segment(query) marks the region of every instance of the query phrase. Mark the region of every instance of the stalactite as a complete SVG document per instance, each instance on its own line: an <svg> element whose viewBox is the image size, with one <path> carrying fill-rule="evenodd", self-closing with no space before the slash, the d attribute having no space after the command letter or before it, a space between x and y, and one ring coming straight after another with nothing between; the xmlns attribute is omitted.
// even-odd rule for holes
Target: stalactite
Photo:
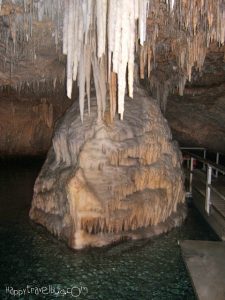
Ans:
<svg viewBox="0 0 225 300"><path fill-rule="evenodd" d="M68 40L67 45L67 94L70 99L72 95L73 75L73 55L75 46L74 35L74 17L75 11L74 2L73 0L69 0L68 9L68 18L67 37ZM83 69L82 72L83 74Z"/></svg>
<svg viewBox="0 0 225 300"><path fill-rule="evenodd" d="M85 66L84 55L81 55L79 63L78 76L79 95L79 100L80 112L82 123L83 121L84 108L85 94L85 74L84 69L85 71ZM83 51L85 50L84 48ZM72 82L72 77L71 80Z"/></svg>
<svg viewBox="0 0 225 300"><path fill-rule="evenodd" d="M60 26L61 15L63 0L45 0L32 1L24 0L1 0L0 3L0 25L1 29L0 38L0 63L4 69L5 77L7 77L8 83L12 86L16 88L17 84L16 81L23 81L28 74L23 73L21 77L21 66L23 70L26 63L26 68L30 68L30 63L36 63L38 52L41 47L46 48L52 43L54 46L54 38L56 43L61 43L62 36ZM46 28L41 24L46 23ZM50 35L51 41L47 40ZM34 79L30 76L32 81ZM48 37L47 36L46 32L48 32Z"/></svg>
<svg viewBox="0 0 225 300"><path fill-rule="evenodd" d="M91 51L90 46L86 45L85 46L84 50L85 62L85 77L86 91L88 103L88 113L90 116L90 93L91 85L90 87L91 77Z"/></svg>
<svg viewBox="0 0 225 300"><path fill-rule="evenodd" d="M63 54L67 54L68 40L68 21L69 9L68 5L65 5L64 13L63 28Z"/></svg>
<svg viewBox="0 0 225 300"><path fill-rule="evenodd" d="M116 100L117 88L117 84L116 73L112 72L111 71L110 78L109 86L110 100L110 119L111 123L113 122L116 112Z"/></svg>
<svg viewBox="0 0 225 300"><path fill-rule="evenodd" d="M117 89L118 103L118 112L123 120L125 89L126 91L126 77L128 69L128 86L130 98L133 96L134 51L135 38L139 38L142 45L146 37L146 23L148 8L148 0L139 1L135 0L131 1L126 0L122 1L116 0L117 1L97 0L95 6L93 1L77 1L76 11L79 11L80 7L91 7L89 14L84 14L80 13L75 15L75 21L80 20L77 24L85 24L82 31L83 35L78 37L75 33L73 36L73 42L68 36L68 34L64 28L64 53L66 54L66 44L77 44L79 49L79 44L85 45L89 48L92 58L92 64L95 86L99 108L99 116L103 117L106 105L106 83L110 81L110 75L112 71L118 75L118 85ZM71 73L70 75L71 66L73 66L73 71L76 75L77 69L77 61L83 61L84 50L77 54L77 50L74 49L75 53L73 60L71 61L70 53L67 53L67 70L69 70L69 74L67 74L67 95L71 98ZM64 23L64 27L68 26L66 21L68 12L69 11L68 25L71 21L70 13L71 7L71 1L65 3ZM137 18L139 21L139 35L135 37L135 25ZM105 70L108 70L108 75L105 77ZM85 73L86 66L84 65L83 73ZM95 35L97 41L92 41ZM92 36L88 38L90 30ZM98 48L96 53L94 47ZM109 55L105 56L107 50ZM88 80L88 75L84 81ZM76 79L75 75L72 79ZM83 99L83 95L80 99Z"/></svg>
<svg viewBox="0 0 225 300"><path fill-rule="evenodd" d="M107 9L107 0L96 0L96 7L97 25L97 45L98 49L97 54L98 58L101 58L104 53L105 55L106 43L106 27Z"/></svg>
<svg viewBox="0 0 225 300"><path fill-rule="evenodd" d="M135 56L140 60L140 77L144 78L146 74L151 81L151 71L157 68L158 58L167 47L176 59L178 76L176 82L171 82L171 88L179 85L181 91L183 76L190 82L193 68L201 70L204 62L207 47L214 41L221 45L225 43L225 7L224 0L194 0L190 1L184 0L95 0L37 0L33 1L23 0L0 0L1 41L0 54L0 60L5 72L11 73L13 66L13 76L20 63L25 57L35 63L39 48L43 47L45 43L50 45L50 41L37 37L35 31L41 22L51 22L52 39L56 41L56 48L60 49L62 41L63 54L67 55L67 95L71 99L73 82L78 79L80 88L80 95L81 118L83 113L84 101L88 98L88 109L90 114L90 95L91 69L94 65L98 73L94 81L100 107L99 113L102 119L107 103L107 92L106 87L112 87L110 74L115 73L117 77L116 90L113 94L113 99L117 98L117 108L122 120L124 112L124 100L126 88L130 97L133 97L134 66ZM64 12L63 25L61 27L61 12ZM110 104L111 110L116 107ZM110 112L111 116L114 117L114 112ZM98 81L104 79L104 84Z"/></svg>
<svg viewBox="0 0 225 300"><path fill-rule="evenodd" d="M130 5L129 18L130 35L129 37L128 56L128 93L131 98L133 98L133 91L134 73L134 62L135 44L135 4L133 1L131 7Z"/></svg>

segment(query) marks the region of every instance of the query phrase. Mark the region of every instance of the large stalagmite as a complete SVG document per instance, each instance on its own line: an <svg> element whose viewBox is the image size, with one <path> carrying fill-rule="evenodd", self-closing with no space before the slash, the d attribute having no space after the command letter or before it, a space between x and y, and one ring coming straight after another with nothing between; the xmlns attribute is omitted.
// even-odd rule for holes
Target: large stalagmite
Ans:
<svg viewBox="0 0 225 300"><path fill-rule="evenodd" d="M79 108L75 103L58 123L53 140L53 145L49 152L47 159L35 183L34 194L30 215L31 219L43 225L51 232L68 243L70 247L77 249L89 246L100 246L114 242L124 238L138 238L147 237L164 232L181 223L185 215L183 180L180 164L181 158L177 145L173 142L167 123L163 117L155 100L146 96L145 92L139 88L134 91L134 100L126 99L124 121L119 121L117 117L112 125L109 121L109 116L102 122L97 121L97 103L91 98L91 117L85 116L83 126L79 114Z"/></svg>

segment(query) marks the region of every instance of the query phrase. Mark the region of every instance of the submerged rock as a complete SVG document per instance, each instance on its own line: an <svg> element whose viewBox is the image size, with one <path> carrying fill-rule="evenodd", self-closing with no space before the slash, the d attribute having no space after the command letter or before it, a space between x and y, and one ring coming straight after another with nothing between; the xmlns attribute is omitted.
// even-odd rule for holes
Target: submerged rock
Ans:
<svg viewBox="0 0 225 300"><path fill-rule="evenodd" d="M97 123L97 107L95 99L92 99L91 116L85 115L83 125L81 122L79 110L75 103L58 123L53 140L53 145L48 154L47 159L35 183L33 200L30 212L30 218L46 227L52 233L67 242L70 247L78 249L88 246L102 246L122 239L131 238L135 239L147 237L165 232L181 223L185 215L183 176L181 169L181 157L177 145L172 141L172 137L166 121L163 117L155 100L147 96L143 90L138 89L134 96L135 100L125 99L125 114L123 122L117 119L110 125L106 118L104 122Z"/></svg>

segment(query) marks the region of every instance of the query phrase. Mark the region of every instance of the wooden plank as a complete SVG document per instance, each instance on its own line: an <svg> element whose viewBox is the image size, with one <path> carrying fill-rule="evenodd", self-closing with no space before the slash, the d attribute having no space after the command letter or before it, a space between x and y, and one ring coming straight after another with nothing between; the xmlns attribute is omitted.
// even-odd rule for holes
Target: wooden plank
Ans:
<svg viewBox="0 0 225 300"><path fill-rule="evenodd" d="M213 206L211 206L210 213L210 215L207 214L205 210L205 198L198 190L194 188L193 191L193 203L205 219L207 222L212 228L214 230L221 240L225 240L225 218L215 210Z"/></svg>
<svg viewBox="0 0 225 300"><path fill-rule="evenodd" d="M193 285L197 296L199 300L225 300L225 242L199 241L192 241L188 240L180 242L183 257L192 280Z"/></svg>
<svg viewBox="0 0 225 300"><path fill-rule="evenodd" d="M211 194L211 202L214 207L221 213L221 214L225 219L225 195L218 191L216 182L212 185L210 185L212 191ZM193 179L193 183L194 189L195 189L204 197L205 197L206 187L202 180L197 176Z"/></svg>

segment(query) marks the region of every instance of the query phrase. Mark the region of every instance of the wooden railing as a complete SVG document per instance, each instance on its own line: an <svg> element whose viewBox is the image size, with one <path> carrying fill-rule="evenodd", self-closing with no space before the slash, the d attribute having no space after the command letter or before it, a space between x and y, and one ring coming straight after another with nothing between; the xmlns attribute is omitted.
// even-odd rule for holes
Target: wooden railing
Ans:
<svg viewBox="0 0 225 300"><path fill-rule="evenodd" d="M189 175L188 181L189 185L188 189L187 194L188 197L192 197L193 183L193 178L195 166L198 161L202 164L202 171L206 173L206 180L205 184L206 188L205 195L205 209L208 215L209 213L210 215L211 197L211 192L212 190L221 198L225 201L225 195L223 195L215 188L217 187L212 186L212 176L216 177L217 179L220 174L225 175L225 168L224 166L220 164L220 157L225 154L223 154L218 152L214 154L216 154L216 161L214 162L206 158L207 153L207 149L204 148L192 147L183 148L185 147L181 148L183 154L183 158L187 161L187 167ZM193 151L198 151L203 155L201 156L192 152Z"/></svg>

